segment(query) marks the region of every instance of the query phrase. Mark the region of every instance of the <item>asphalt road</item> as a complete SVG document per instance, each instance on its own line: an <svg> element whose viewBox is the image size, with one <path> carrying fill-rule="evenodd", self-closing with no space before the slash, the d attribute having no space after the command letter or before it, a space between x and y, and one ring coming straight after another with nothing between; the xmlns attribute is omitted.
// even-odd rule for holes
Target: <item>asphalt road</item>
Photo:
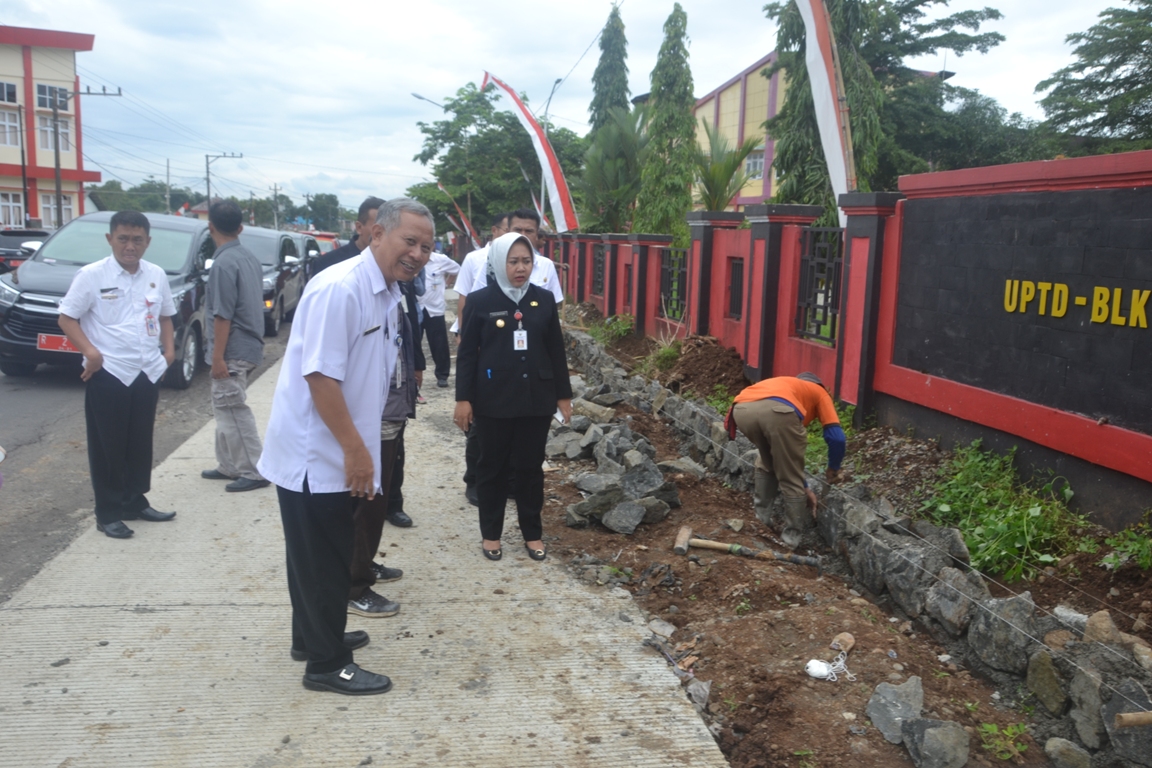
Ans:
<svg viewBox="0 0 1152 768"><path fill-rule="evenodd" d="M32 377L0 376L0 444L7 452L7 459L0 466L3 484L0 488L0 603L6 602L15 591L76 538L85 526L94 525L92 493L89 482L84 413L84 386L79 377L79 368L40 366ZM189 389L181 391L161 387L154 439L154 467L212 418L208 369L202 365ZM291 326L286 322L276 339L266 339L264 362L254 375L258 376L282 357ZM180 509L166 500L158 500L160 509Z"/></svg>

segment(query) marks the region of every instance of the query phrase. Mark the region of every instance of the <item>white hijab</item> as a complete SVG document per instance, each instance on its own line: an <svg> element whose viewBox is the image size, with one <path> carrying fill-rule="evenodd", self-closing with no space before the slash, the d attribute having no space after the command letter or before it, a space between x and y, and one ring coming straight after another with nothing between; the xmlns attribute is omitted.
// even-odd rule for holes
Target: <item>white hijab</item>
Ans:
<svg viewBox="0 0 1152 768"><path fill-rule="evenodd" d="M489 280L495 279L500 290L517 305L527 292L529 285L527 281L520 289L513 286L507 275L507 256L512 246L519 241L523 241L528 247L534 258L534 250L529 240L524 236L514 232L509 232L492 241L489 247L488 262Z"/></svg>

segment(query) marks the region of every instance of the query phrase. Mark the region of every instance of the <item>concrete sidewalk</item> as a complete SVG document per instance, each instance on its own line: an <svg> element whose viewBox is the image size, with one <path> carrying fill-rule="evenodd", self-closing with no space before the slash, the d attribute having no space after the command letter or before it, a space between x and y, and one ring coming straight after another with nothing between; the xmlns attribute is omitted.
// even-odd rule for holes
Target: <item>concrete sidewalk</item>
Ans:
<svg viewBox="0 0 1152 768"><path fill-rule="evenodd" d="M481 766L726 766L726 761L661 658L640 645L646 631L629 596L594 590L574 581L560 562L534 563L523 550L512 512L505 535L505 560L494 564L482 558L476 513L462 498L463 440L451 422L452 390L433 387L407 435L406 509L417 522L413 529L384 528L385 563L405 569L405 577L378 590L403 605L400 615L382 620L349 616L349 629L367 629L373 642L355 654L359 664L392 677L395 689L379 697L350 697L305 691L300 682L304 666L289 659L290 621L282 536L274 489L227 495L221 484L199 479L200 470L214 466L212 422L175 452L154 472L151 499L159 509L179 511L174 523L133 523L135 538L114 542L91 528L0 609L0 767L11 768L178 766ZM254 382L249 397L261 426L266 423L278 367Z"/></svg>

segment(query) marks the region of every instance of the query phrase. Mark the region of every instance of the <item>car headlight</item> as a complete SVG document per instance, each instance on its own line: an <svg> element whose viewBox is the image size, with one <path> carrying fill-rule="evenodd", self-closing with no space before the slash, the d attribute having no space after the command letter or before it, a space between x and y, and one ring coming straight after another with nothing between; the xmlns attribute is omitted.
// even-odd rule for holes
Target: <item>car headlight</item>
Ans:
<svg viewBox="0 0 1152 768"><path fill-rule="evenodd" d="M0 280L0 307L7 308L12 306L20 295L20 291L16 289L2 280Z"/></svg>
<svg viewBox="0 0 1152 768"><path fill-rule="evenodd" d="M263 286L264 290L268 291L273 290L276 286L274 279L270 278L265 278L263 281Z"/></svg>

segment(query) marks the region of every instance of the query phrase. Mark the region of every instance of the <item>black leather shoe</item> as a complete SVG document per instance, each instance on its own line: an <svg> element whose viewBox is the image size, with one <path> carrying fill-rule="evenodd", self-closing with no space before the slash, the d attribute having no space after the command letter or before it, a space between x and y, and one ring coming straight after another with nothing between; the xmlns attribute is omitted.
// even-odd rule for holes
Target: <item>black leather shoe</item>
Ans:
<svg viewBox="0 0 1152 768"><path fill-rule="evenodd" d="M469 503L474 506L479 506L478 492L476 489L475 485L467 485L465 493L466 498Z"/></svg>
<svg viewBox="0 0 1152 768"><path fill-rule="evenodd" d="M402 510L388 512L385 517L386 521L397 527L408 528L413 526L413 519Z"/></svg>
<svg viewBox="0 0 1152 768"><path fill-rule="evenodd" d="M536 561L542 561L546 558L547 554L546 548L542 549L533 549L526 543L524 544L530 558Z"/></svg>
<svg viewBox="0 0 1152 768"><path fill-rule="evenodd" d="M361 669L356 663L350 663L343 668L334 672L321 674L304 674L303 679L303 686L309 690L326 691L347 695L370 695L386 693L392 688L392 681L386 676L377 674Z"/></svg>
<svg viewBox="0 0 1152 768"><path fill-rule="evenodd" d="M368 633L361 630L349 632L344 633L344 645L350 650L356 650L369 644L370 640ZM290 651L291 657L294 661L306 661L308 657L307 651L292 648Z"/></svg>
<svg viewBox="0 0 1152 768"><path fill-rule="evenodd" d="M482 550L486 558L492 561L499 561L502 557L502 549L490 550L482 546Z"/></svg>
<svg viewBox="0 0 1152 768"><path fill-rule="evenodd" d="M437 379L437 387L442 388L448 388L449 384L447 379Z"/></svg>
<svg viewBox="0 0 1152 768"><path fill-rule="evenodd" d="M125 516L125 519L137 519L152 522L163 522L172 520L176 516L176 512L161 512L150 507L148 507L129 518Z"/></svg>
<svg viewBox="0 0 1152 768"><path fill-rule="evenodd" d="M253 490L266 487L270 485L270 481L264 479L258 480L247 478L240 478L228 483L225 487L226 492L241 492Z"/></svg>
<svg viewBox="0 0 1152 768"><path fill-rule="evenodd" d="M97 530L112 538L123 539L130 538L135 532L126 526L122 521L116 521L111 523L105 524L97 523Z"/></svg>
<svg viewBox="0 0 1152 768"><path fill-rule="evenodd" d="M208 470L201 471L201 476L203 479L216 480L234 480L235 478L225 474L216 469L212 469Z"/></svg>

